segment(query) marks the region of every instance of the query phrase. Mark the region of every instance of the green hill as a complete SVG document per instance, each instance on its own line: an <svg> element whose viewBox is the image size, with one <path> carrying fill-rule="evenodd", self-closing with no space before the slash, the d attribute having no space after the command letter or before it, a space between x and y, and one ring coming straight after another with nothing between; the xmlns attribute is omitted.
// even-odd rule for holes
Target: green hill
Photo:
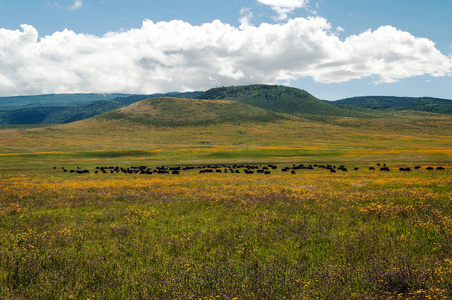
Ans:
<svg viewBox="0 0 452 300"><path fill-rule="evenodd" d="M255 107L250 105L234 101L224 100L209 100L178 98L164 97L159 97L141 101L111 112L100 115L94 118L105 120L123 120L127 122L133 122L155 126L187 126L206 125L223 123L262 122L277 121L275 120L285 119L285 117L274 112Z"/></svg>
<svg viewBox="0 0 452 300"><path fill-rule="evenodd" d="M356 108L374 110L393 110L398 111L409 110L445 114L452 114L452 100L443 99L427 97L418 98L408 97L380 96L366 96L362 97L357 97L342 99L342 100L327 102L338 107L347 109Z"/></svg>
<svg viewBox="0 0 452 300"><path fill-rule="evenodd" d="M268 85L250 85L244 86L223 87L211 89L203 93L196 98L201 99L209 99L211 100L224 99L237 101L276 112L297 115L339 116L356 116L355 113L322 101L305 91L298 89L284 86Z"/></svg>

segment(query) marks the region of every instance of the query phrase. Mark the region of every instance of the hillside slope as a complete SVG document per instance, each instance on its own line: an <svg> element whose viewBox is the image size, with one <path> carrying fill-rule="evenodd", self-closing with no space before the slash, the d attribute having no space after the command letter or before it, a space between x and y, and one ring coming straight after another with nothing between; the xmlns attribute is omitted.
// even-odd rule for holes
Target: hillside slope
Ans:
<svg viewBox="0 0 452 300"><path fill-rule="evenodd" d="M223 100L219 101L194 99L163 97L159 97L141 101L108 113L95 117L104 120L121 120L156 126L182 126L205 125L224 123L259 122L270 122L286 118L274 112L251 106L240 102Z"/></svg>
<svg viewBox="0 0 452 300"><path fill-rule="evenodd" d="M237 101L265 109L281 113L296 115L347 116L356 116L353 112L340 108L320 100L303 90L284 86L266 85L250 85L244 86L223 87L211 89L201 94L196 98L215 100L224 99Z"/></svg>
<svg viewBox="0 0 452 300"><path fill-rule="evenodd" d="M445 114L452 114L452 100L443 99L427 97L418 98L408 97L378 96L365 96L359 97L348 98L336 101L327 102L338 107L347 109L354 108L377 110L393 110L397 111L408 110L436 113Z"/></svg>

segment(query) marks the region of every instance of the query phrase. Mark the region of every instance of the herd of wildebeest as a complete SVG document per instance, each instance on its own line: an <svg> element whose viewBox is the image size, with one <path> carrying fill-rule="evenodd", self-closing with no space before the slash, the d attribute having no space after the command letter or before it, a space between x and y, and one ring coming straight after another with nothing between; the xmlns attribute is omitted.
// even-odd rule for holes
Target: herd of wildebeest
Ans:
<svg viewBox="0 0 452 300"><path fill-rule="evenodd" d="M252 174L256 173L265 174L270 174L278 171L278 166L271 164L262 165L242 164L216 164L214 165L184 166L160 166L153 168L145 166L133 166L125 168L117 166L111 166L105 167L99 166L95 168L94 173L97 174L101 173L106 174L122 173L125 174L145 174L149 175L154 174L170 174L177 175L181 173L181 171L199 170L199 173L226 173L241 174L239 173ZM321 164L311 164L307 165L301 164L293 164L292 166L280 168L282 172L286 172L291 174L295 174L301 170L308 170L323 169L331 173L344 172L348 172L348 168L343 165L338 166L329 164L325 165ZM89 170L78 167L74 169L68 169L64 167L60 167L63 172L82 174L90 174ZM369 166L367 170L374 171L378 170L382 171L389 172L390 168L385 164L376 163L376 166ZM398 170L402 172L409 172L422 169L421 165L412 167L399 167ZM437 167L425 167L425 169L430 171L437 170L444 170L444 167L439 166ZM359 170L358 166L353 168L354 171ZM59 168L54 167L55 170Z"/></svg>

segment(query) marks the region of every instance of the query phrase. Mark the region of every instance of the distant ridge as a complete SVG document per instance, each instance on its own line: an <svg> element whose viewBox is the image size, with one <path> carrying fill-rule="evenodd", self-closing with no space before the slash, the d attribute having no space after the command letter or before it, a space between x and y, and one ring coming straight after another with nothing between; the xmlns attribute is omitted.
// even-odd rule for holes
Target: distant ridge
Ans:
<svg viewBox="0 0 452 300"><path fill-rule="evenodd" d="M339 107L347 109L356 108L374 110L393 110L398 111L407 110L446 114L452 114L452 100L428 97L422 97L418 98L410 97L380 96L365 96L361 97L356 97L348 98L336 101L329 101L327 102Z"/></svg>
<svg viewBox="0 0 452 300"><path fill-rule="evenodd" d="M213 88L205 92L177 92L146 95L112 94L55 94L31 96L0 97L0 125L63 124L90 118L146 99L161 97L184 98L193 98L216 101L221 100L231 100L266 110L269 121L282 117L269 116L268 112L289 114L318 121L335 122L336 117L349 117L369 119L374 118L380 118L381 112L400 111L416 111L452 115L452 100L427 97L416 98L410 97L376 96L353 97L336 101L321 101L309 93L300 89L284 86L258 84L254 85ZM202 119L192 121L198 123L216 123L215 119L209 121ZM233 117L229 116L220 116L221 121L229 120L234 122ZM187 120L189 116L179 116L183 123ZM165 112L169 115L174 115L168 107ZM258 119L264 121L262 113ZM236 111L236 115L240 117L240 112ZM251 120L256 117L247 116ZM249 106L246 111L251 112ZM177 112L178 108L172 107Z"/></svg>
<svg viewBox="0 0 452 300"><path fill-rule="evenodd" d="M117 120L155 126L190 126L207 125L223 123L264 122L276 121L281 119L285 119L285 117L274 112L255 107L250 105L234 101L224 100L210 100L162 97L158 97L137 102L125 107L98 116L93 119L100 120Z"/></svg>
<svg viewBox="0 0 452 300"><path fill-rule="evenodd" d="M353 112L347 111L341 108L320 100L307 92L299 89L290 87L273 85L268 85L256 84L258 85L237 86L213 88L199 95L197 99L224 100L233 100L276 112L297 115L345 116L354 116Z"/></svg>

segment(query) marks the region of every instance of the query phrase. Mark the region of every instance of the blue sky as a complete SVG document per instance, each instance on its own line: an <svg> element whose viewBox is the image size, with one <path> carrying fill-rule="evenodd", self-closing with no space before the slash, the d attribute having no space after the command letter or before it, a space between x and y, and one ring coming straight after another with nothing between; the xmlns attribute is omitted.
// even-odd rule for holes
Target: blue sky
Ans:
<svg viewBox="0 0 452 300"><path fill-rule="evenodd" d="M452 10L452 0L378 0L227 0L194 0L190 1L170 0L0 0L0 96L52 93L89 92L106 92L147 93L206 89L217 86L256 83L284 84L304 89L320 98L333 100L346 97L366 95L429 96L452 99L452 37L452 24L449 15Z"/></svg>

